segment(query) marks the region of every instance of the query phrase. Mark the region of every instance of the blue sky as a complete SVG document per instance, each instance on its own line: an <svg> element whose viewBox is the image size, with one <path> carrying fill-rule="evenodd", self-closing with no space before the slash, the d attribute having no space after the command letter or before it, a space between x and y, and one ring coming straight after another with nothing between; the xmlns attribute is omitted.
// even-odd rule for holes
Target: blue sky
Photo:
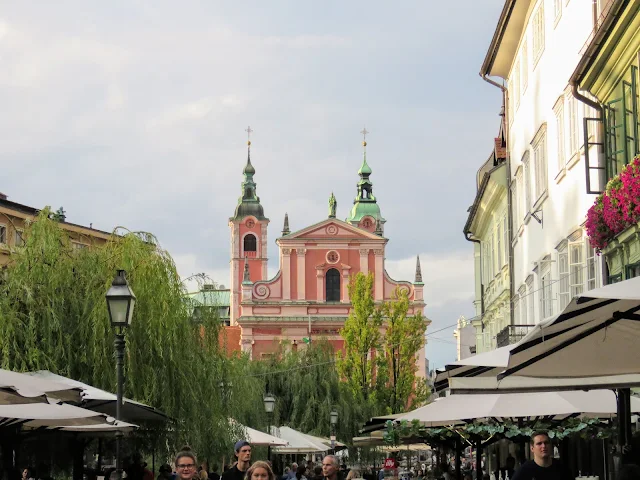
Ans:
<svg viewBox="0 0 640 480"><path fill-rule="evenodd" d="M221 283L228 284L229 235L227 221L237 201L246 153L246 126L254 128L252 153L258 191L270 222L269 237L274 240L288 211L292 230L325 219L328 195L335 191L339 217L345 218L353 200L361 158L360 131L365 124L369 132L368 161L373 170L374 190L387 223L387 269L395 278L412 280L416 254L421 254L428 317L432 319L431 332L454 325L459 315L472 316L473 280L472 247L460 233L475 194L475 173L489 153L499 125L500 93L477 76L504 0L416 1L235 2L130 0L101 2L12 2L0 12L0 101L2 105L0 154L4 160L0 190L14 201L34 206L64 206L70 221L109 230L118 225L154 233L175 259L182 276L205 271ZM426 351L432 366L440 366L456 357L451 328L432 334ZM276 245L270 240L270 271L277 267Z"/></svg>

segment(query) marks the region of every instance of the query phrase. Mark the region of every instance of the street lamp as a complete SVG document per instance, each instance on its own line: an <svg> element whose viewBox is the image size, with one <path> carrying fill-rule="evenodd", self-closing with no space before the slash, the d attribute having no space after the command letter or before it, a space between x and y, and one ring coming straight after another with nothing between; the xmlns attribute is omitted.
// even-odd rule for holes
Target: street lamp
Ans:
<svg viewBox="0 0 640 480"><path fill-rule="evenodd" d="M338 412L334 410L330 413L331 434L330 438L331 442L331 448L334 452L332 453L335 453L335 442L336 440L335 431L338 420Z"/></svg>
<svg viewBox="0 0 640 480"><path fill-rule="evenodd" d="M110 288L106 294L106 298L110 321L111 325L116 331L114 344L116 353L117 385L116 421L121 421L121 411L123 400L123 385L124 381L123 368L125 346L124 329L131 324L132 317L136 299L134 294L127 282L124 270L118 270ZM122 476L121 451L120 453L121 441L123 435L122 431L117 430L115 434L116 438L116 466L117 476L120 480Z"/></svg>
<svg viewBox="0 0 640 480"><path fill-rule="evenodd" d="M264 406L268 419L268 429L267 434L272 434L270 429L272 421L276 400L274 396L268 393L263 397ZM270 462L271 458L271 445L268 445L268 453L267 458Z"/></svg>

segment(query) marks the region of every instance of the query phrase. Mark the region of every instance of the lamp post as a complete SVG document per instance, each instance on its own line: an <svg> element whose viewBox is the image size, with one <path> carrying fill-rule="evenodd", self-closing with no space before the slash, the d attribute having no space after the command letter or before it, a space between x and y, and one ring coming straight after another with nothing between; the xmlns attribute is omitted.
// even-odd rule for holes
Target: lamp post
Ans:
<svg viewBox="0 0 640 480"><path fill-rule="evenodd" d="M123 371L124 361L125 344L124 329L130 325L135 304L136 298L133 292L127 282L124 270L118 270L110 287L106 294L106 298L110 321L116 332L114 344L116 353L117 387L116 420L121 421L121 411L123 400L123 391L124 375ZM121 441L123 434L119 429L115 432L116 440L116 469L118 478L122 480L121 445Z"/></svg>
<svg viewBox="0 0 640 480"><path fill-rule="evenodd" d="M332 453L335 453L335 448L336 434L335 436L336 427L338 420L338 412L334 410L330 412L331 437L330 435Z"/></svg>
<svg viewBox="0 0 640 480"><path fill-rule="evenodd" d="M276 401L274 396L268 393L263 397L264 405L268 420L268 429L267 434L271 434L270 428L271 426ZM268 460L271 461L271 447L272 446L268 445Z"/></svg>

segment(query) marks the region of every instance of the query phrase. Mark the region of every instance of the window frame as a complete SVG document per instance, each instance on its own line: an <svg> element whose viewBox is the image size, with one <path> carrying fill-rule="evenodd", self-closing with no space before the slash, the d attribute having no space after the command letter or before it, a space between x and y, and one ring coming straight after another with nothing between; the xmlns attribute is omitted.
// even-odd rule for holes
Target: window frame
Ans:
<svg viewBox="0 0 640 480"><path fill-rule="evenodd" d="M24 247L26 243L24 237L24 230L22 229L15 228L14 242L14 246L17 247ZM20 242L18 241L20 238Z"/></svg>
<svg viewBox="0 0 640 480"><path fill-rule="evenodd" d="M335 268L329 268L325 273L325 302L336 302L336 303L341 301L341 292L342 288L341 281L341 275L339 270ZM337 299L334 299L334 294L330 300L330 291L329 287L330 273L331 277L337 279L337 286L334 290L332 287L331 293L333 294L337 293Z"/></svg>
<svg viewBox="0 0 640 480"><path fill-rule="evenodd" d="M534 165L534 173L535 179L534 192L535 198L534 205L537 204L547 191L548 187L548 162L547 147L546 122L539 129L531 143L533 149Z"/></svg>
<svg viewBox="0 0 640 480"><path fill-rule="evenodd" d="M258 243L257 238L255 234L251 232L248 233L243 236L243 250L242 248L243 253L248 252L255 252L257 256L258 247ZM248 250L247 247L247 241L249 237L252 237L254 242L255 242L254 250Z"/></svg>
<svg viewBox="0 0 640 480"><path fill-rule="evenodd" d="M568 245L569 257L569 263L570 279L569 284L570 288L571 298L572 298L585 292L585 279L584 272L586 265L585 259L584 242L582 238L575 241L570 241ZM574 261L573 253L577 251L579 256L578 261Z"/></svg>
<svg viewBox="0 0 640 480"><path fill-rule="evenodd" d="M528 41L525 33L525 36L522 45L522 54L521 64L522 94L526 92L528 85L528 57L529 59L528 50Z"/></svg>
<svg viewBox="0 0 640 480"><path fill-rule="evenodd" d="M532 16L533 49L534 63L534 69L543 53L545 48L545 23L544 0L542 0L537 7Z"/></svg>
<svg viewBox="0 0 640 480"><path fill-rule="evenodd" d="M585 236L585 253L586 251L585 260L586 267L585 269L587 273L585 281L586 283L586 291L588 291L599 287L599 263L597 260L597 256L595 248L592 247L590 243L589 238ZM591 264L593 267L593 278L590 277L591 271Z"/></svg>
<svg viewBox="0 0 640 480"><path fill-rule="evenodd" d="M580 139L579 116L577 100L570 91L566 95L566 99L568 116L567 120L568 126L568 131L567 142L568 148L566 154L567 159L565 163L569 163L579 152L580 148Z"/></svg>
<svg viewBox="0 0 640 480"><path fill-rule="evenodd" d="M0 223L0 245L4 245L7 246L8 244L8 229L6 224L4 223Z"/></svg>
<svg viewBox="0 0 640 480"><path fill-rule="evenodd" d="M525 192L524 217L525 217L531 212L532 206L532 192L531 185L532 181L531 170L531 159L530 152L527 150L524 154L522 159L524 174L524 188Z"/></svg>
<svg viewBox="0 0 640 480"><path fill-rule="evenodd" d="M534 298L535 292L534 288L533 275L529 275L525 282L527 287L527 299L528 297L527 306L527 317L530 325L536 325L535 316L535 303Z"/></svg>
<svg viewBox="0 0 640 480"><path fill-rule="evenodd" d="M568 242L565 238L557 248L558 256L557 264L558 276L558 287L559 309L562 310L571 302L569 276L570 272L569 265L569 257Z"/></svg>
<svg viewBox="0 0 640 480"><path fill-rule="evenodd" d="M565 131L565 119L564 96L558 100L554 109L556 120L556 133L557 147L556 151L558 172L559 172L565 169L567 161Z"/></svg>
<svg viewBox="0 0 640 480"><path fill-rule="evenodd" d="M541 319L542 320L549 318L553 315L553 281L551 273L551 261L546 255L540 262L539 266L540 270L539 279L540 297Z"/></svg>

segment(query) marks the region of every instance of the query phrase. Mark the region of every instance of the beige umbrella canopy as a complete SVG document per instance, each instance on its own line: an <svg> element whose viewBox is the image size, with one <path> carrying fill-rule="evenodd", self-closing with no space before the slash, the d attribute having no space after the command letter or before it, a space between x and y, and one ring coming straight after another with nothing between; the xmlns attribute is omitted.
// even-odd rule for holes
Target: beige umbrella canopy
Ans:
<svg viewBox="0 0 640 480"><path fill-rule="evenodd" d="M0 428L19 425L28 428L53 427L72 427L92 425L98 424L113 423L114 419L107 417L101 413L66 404L32 403L27 404L0 405Z"/></svg>
<svg viewBox="0 0 640 480"><path fill-rule="evenodd" d="M398 417L397 421L418 421L423 425L429 427L437 427L467 424L470 420L528 418L545 417L557 420L576 415L600 418L612 417L617 413L616 395L610 390L595 390L588 392L576 391L464 395L451 395ZM633 398L631 408L633 412L640 412L640 399Z"/></svg>
<svg viewBox="0 0 640 480"><path fill-rule="evenodd" d="M625 281L590 291L574 298L562 313L550 321L540 324L511 351L507 367L501 378L513 375L542 378L572 377L577 378L602 377L622 375L640 375L640 286L640 276Z"/></svg>
<svg viewBox="0 0 640 480"><path fill-rule="evenodd" d="M73 386L47 379L35 378L29 375L8 370L0 369L0 405L14 404L37 403L46 402L46 397L66 402L75 402L79 403L81 400L81 389Z"/></svg>

